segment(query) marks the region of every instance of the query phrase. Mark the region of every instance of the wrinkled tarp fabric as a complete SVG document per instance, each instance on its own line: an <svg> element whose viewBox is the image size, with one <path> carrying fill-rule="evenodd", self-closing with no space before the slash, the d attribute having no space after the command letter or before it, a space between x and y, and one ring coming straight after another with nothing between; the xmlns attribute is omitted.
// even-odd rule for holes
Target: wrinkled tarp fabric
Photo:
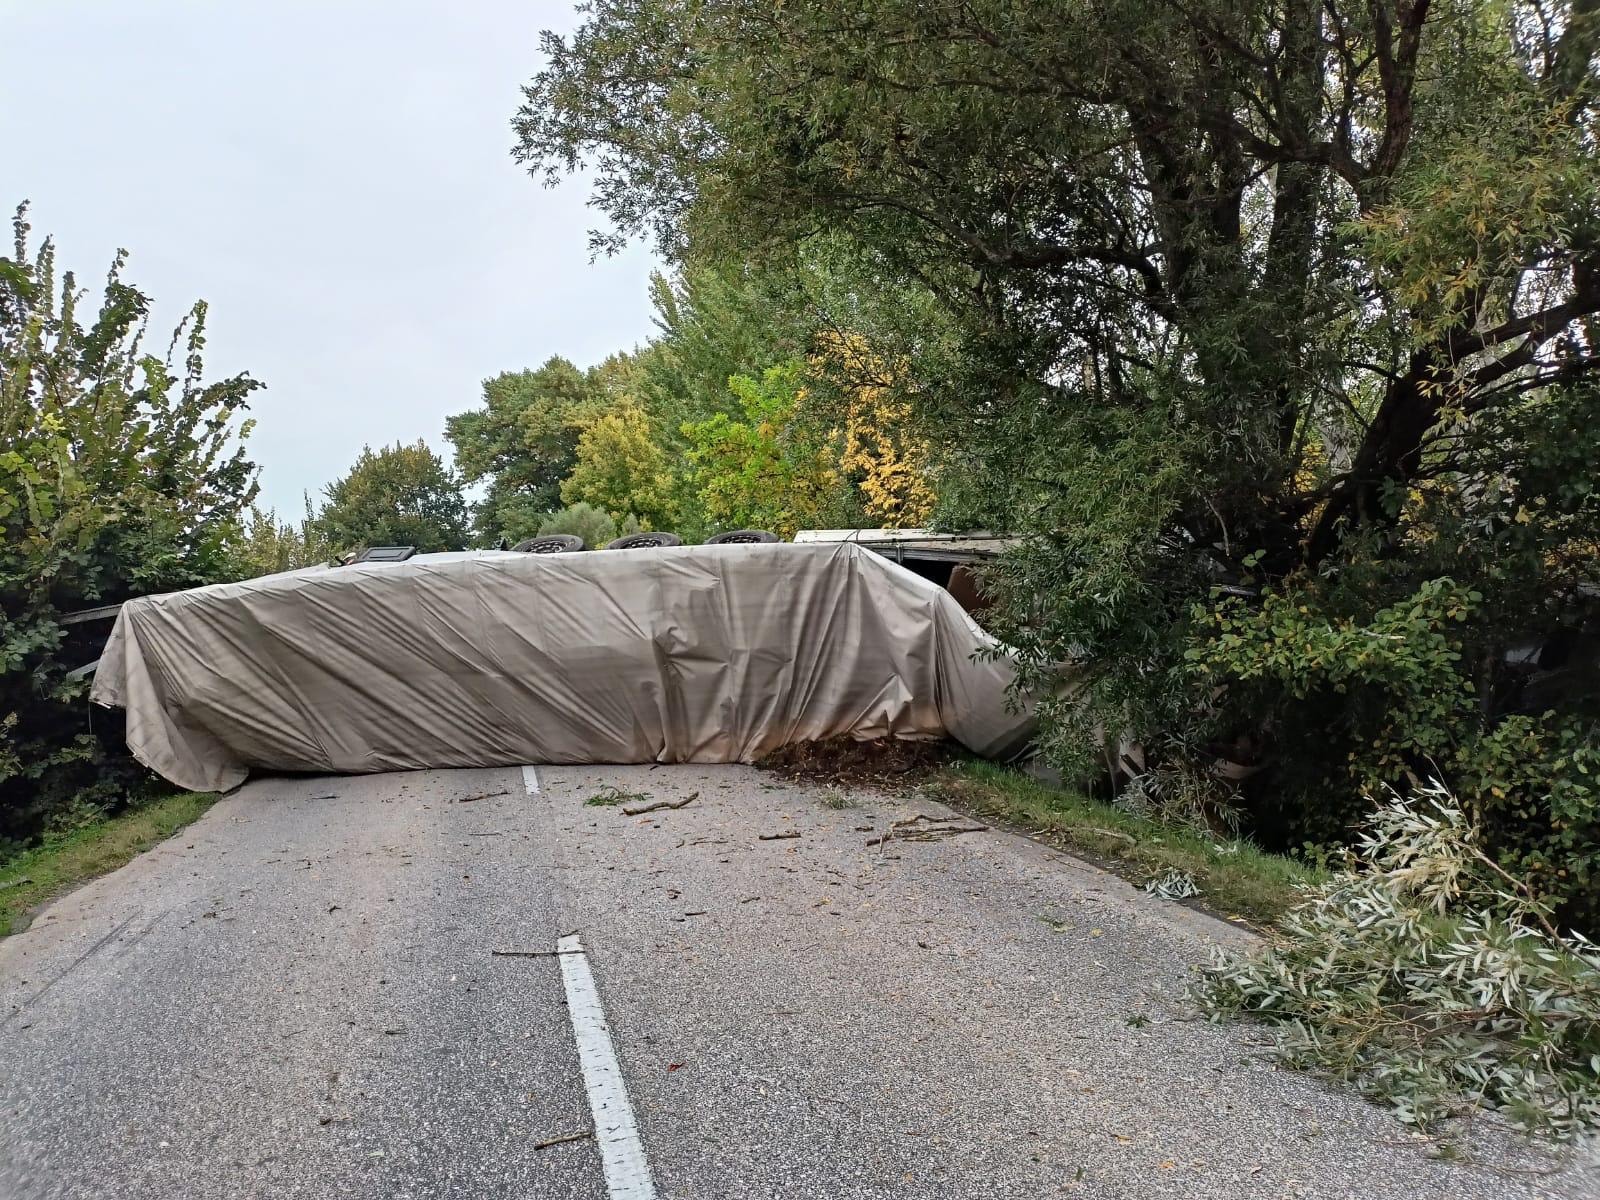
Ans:
<svg viewBox="0 0 1600 1200"><path fill-rule="evenodd" d="M1029 737L1030 719L1006 706L1012 670L1004 660L979 655L995 645L943 589L859 547L846 544L689 547L544 556L496 552L420 556L403 563L318 568L131 601L123 607L96 673L91 699L127 710L127 742L137 758L180 788L223 791L242 782L250 767L332 773L520 764L751 761L787 743L838 736L952 736L980 755L1014 754Z"/></svg>

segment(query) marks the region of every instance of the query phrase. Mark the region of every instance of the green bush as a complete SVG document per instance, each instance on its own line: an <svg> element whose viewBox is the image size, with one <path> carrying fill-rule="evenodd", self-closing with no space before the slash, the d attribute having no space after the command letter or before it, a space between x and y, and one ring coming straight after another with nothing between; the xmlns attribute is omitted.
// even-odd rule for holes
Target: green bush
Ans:
<svg viewBox="0 0 1600 1200"><path fill-rule="evenodd" d="M1194 681L1188 692L1210 692L1222 713L1268 714L1278 807L1258 811L1258 822L1271 839L1291 844L1345 841L1365 808L1362 792L1403 777L1406 771L1427 762L1448 760L1455 746L1476 724L1474 686L1461 672L1460 624L1482 596L1446 578L1427 581L1413 594L1367 616L1335 611L1314 583L1266 591L1256 602L1229 595L1193 609L1194 642L1183 652Z"/></svg>
<svg viewBox="0 0 1600 1200"><path fill-rule="evenodd" d="M57 279L53 246L47 241L29 257L24 210L18 209L14 256L0 259L0 798L0 840L24 841L115 807L143 772L124 754L110 753L90 731L85 680L68 677L98 649L78 625L62 625L62 613L222 579L234 569L229 545L255 492L254 471L240 444L250 425L236 420L257 383L243 375L208 384L203 378L205 306L196 304L163 358L142 349L150 301L120 277L124 255L114 262L97 311L83 319L83 294L70 271Z"/></svg>
<svg viewBox="0 0 1600 1200"><path fill-rule="evenodd" d="M1514 714L1459 748L1449 767L1473 820L1481 830L1483 842L1506 869L1526 881L1532 895L1551 907L1562 924L1591 932L1600 929L1600 752L1593 727L1579 718L1548 713L1539 717Z"/></svg>
<svg viewBox="0 0 1600 1200"><path fill-rule="evenodd" d="M1246 1017L1275 1027L1281 1054L1293 1065L1343 1079L1392 1107L1403 1121L1425 1127L1480 1106L1499 1111L1521 1128L1566 1141L1600 1128L1600 948L1582 937L1559 935L1530 889L1481 850L1474 822L1440 785L1426 785L1406 801L1395 795L1377 808L1360 843L1360 864L1309 890L1264 949L1242 953L1218 949L1200 984L1201 998L1213 1016Z"/></svg>
<svg viewBox="0 0 1600 1200"><path fill-rule="evenodd" d="M1537 715L1493 712L1472 666L1485 658L1468 650L1485 596L1442 577L1362 620L1329 610L1323 590L1314 585L1267 592L1253 604L1232 596L1194 611L1197 640L1184 654L1196 682L1230 713L1270 712L1271 790L1254 788L1255 829L1287 844L1338 844L1365 818L1369 793L1435 775L1445 778L1481 830L1483 845L1509 869L1524 877L1563 922L1589 931L1600 927L1600 899L1592 887L1600 861L1600 755L1591 721L1580 712Z"/></svg>
<svg viewBox="0 0 1600 1200"><path fill-rule="evenodd" d="M539 525L537 531L539 536L563 534L581 537L590 549L602 549L610 541L619 536L616 524L606 512L588 503L578 502L546 517Z"/></svg>

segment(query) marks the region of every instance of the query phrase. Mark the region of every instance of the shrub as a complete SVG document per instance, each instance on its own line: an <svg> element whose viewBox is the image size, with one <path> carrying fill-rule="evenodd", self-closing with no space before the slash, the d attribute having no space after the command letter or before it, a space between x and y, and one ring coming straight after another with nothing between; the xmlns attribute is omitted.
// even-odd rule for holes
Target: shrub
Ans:
<svg viewBox="0 0 1600 1200"><path fill-rule="evenodd" d="M1424 1126L1482 1107L1500 1112L1521 1129L1566 1140L1600 1126L1600 947L1579 935L1558 933L1533 887L1504 870L1480 848L1480 830L1442 785L1428 783L1406 799L1395 793L1377 807L1359 844L1359 863L1308 891L1264 949L1246 953L1218 950L1200 982L1200 999L1213 1017L1246 1017L1275 1027L1279 1052L1292 1065L1352 1082L1367 1095L1389 1104L1404 1122Z"/></svg>
<svg viewBox="0 0 1600 1200"><path fill-rule="evenodd" d="M559 534L575 535L582 538L590 549L600 549L617 536L617 527L609 514L593 505L579 501L551 515L540 523L537 530L540 536Z"/></svg>
<svg viewBox="0 0 1600 1200"><path fill-rule="evenodd" d="M1271 776L1272 794L1256 793L1254 828L1289 844L1342 842L1365 815L1368 794L1429 775L1442 775L1468 811L1487 851L1529 885L1563 922L1590 931L1600 928L1600 899L1592 886L1600 866L1600 757L1590 721L1580 712L1537 715L1487 712L1485 684L1471 666L1488 656L1471 642L1485 596L1448 578L1436 578L1363 620L1339 611L1316 585L1267 592L1252 607L1235 597L1195 609L1194 620L1202 635L1185 653L1197 681L1234 712L1271 712L1268 728L1278 766Z"/></svg>
<svg viewBox="0 0 1600 1200"><path fill-rule="evenodd" d="M97 313L81 324L83 295L70 272L57 281L53 246L47 241L30 259L24 210L18 209L14 257L0 257L0 797L0 839L22 840L118 805L142 773L126 756L110 755L89 730L84 681L68 673L93 658L96 647L59 619L63 613L147 593L178 589L227 577L232 567L229 542L255 493L254 468L239 445L250 424L235 422L258 383L242 375L209 384L202 380L205 307L197 303L161 358L141 349L150 301L120 277L124 256L114 261Z"/></svg>
<svg viewBox="0 0 1600 1200"><path fill-rule="evenodd" d="M1503 867L1525 881L1534 896L1552 908L1559 921L1591 933L1600 929L1600 765L1600 755L1591 726L1579 718L1548 713L1542 716L1512 715L1486 733L1465 743L1450 766L1485 845Z"/></svg>

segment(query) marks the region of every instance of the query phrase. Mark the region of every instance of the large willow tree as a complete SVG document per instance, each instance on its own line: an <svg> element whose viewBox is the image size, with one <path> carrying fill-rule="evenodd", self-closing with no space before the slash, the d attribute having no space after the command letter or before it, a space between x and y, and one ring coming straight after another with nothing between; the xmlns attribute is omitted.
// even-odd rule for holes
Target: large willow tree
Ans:
<svg viewBox="0 0 1600 1200"><path fill-rule="evenodd" d="M1356 788L1456 753L1517 703L1502 651L1519 638L1575 631L1595 592L1596 312L1600 312L1600 174L1595 153L1597 4L1466 0L1099 0L757 4L730 0L599 0L571 39L551 36L516 123L521 160L551 180L583 164L594 169L604 245L645 234L680 258L756 257L823 231L857 246L864 276L919 280L962 332L966 354L919 382L963 516L1034 535L1003 573L1001 620L1041 677L1063 658L1083 664L1087 687L1055 708L1059 750L1088 747L1092 728L1123 728L1145 743L1145 761L1272 768L1276 797L1324 791L1350 756L1371 769ZM1412 610L1441 648L1432 659L1383 623ZM1396 733L1391 713L1404 704L1438 728ZM916 364L919 330L908 326L888 352ZM1312 646L1314 632L1357 630L1335 646ZM1411 704L1449 685L1442 711ZM1326 833L1289 819L1285 837ZM1283 801L1255 798L1260 823Z"/></svg>

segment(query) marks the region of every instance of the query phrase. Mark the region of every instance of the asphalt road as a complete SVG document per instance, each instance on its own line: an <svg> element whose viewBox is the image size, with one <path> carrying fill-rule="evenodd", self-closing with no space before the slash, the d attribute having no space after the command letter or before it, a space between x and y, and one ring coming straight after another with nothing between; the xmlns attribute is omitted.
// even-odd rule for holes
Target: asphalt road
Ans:
<svg viewBox="0 0 1600 1200"><path fill-rule="evenodd" d="M253 782L174 840L47 909L29 930L0 944L0 1197L630 1197L1424 1197L1600 1195L1593 1167L1570 1161L1557 1173L1482 1126L1469 1139L1476 1163L1444 1162L1376 1107L1269 1064L1253 1031L1199 1023L1182 997L1190 968L1233 929L1012 834L987 832L869 847L894 819L945 812L931 803L859 795L853 808L829 808L830 795L743 768L539 768L535 795L516 769ZM593 1072L613 1047L649 1174L624 1177L617 1107ZM606 785L688 805L635 817L584 802ZM604 1019L574 996L589 972Z"/></svg>

